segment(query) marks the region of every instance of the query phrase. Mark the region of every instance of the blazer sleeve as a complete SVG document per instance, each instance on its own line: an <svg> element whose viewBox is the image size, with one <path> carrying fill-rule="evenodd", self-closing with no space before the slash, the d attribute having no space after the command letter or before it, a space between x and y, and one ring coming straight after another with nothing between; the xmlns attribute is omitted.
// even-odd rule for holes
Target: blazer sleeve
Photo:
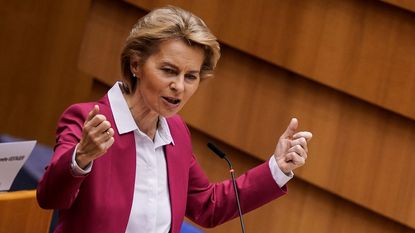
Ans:
<svg viewBox="0 0 415 233"><path fill-rule="evenodd" d="M204 227L213 227L225 222L238 216L238 212L233 184L231 179L216 183L211 184L193 155L189 172L189 183L186 212L186 216L196 223ZM280 188L273 178L267 161L251 169L236 179L242 212L246 213L259 207L287 193L287 186Z"/></svg>
<svg viewBox="0 0 415 233"><path fill-rule="evenodd" d="M56 138L56 144L54 148L54 153L50 164L45 168L45 172L37 187L37 199L40 206L47 209L65 209L70 208L77 196L77 194L82 183L86 176L75 176L72 172L71 167L72 157L75 148L82 134L82 128L87 115L90 108L79 104L70 107L63 113L58 123Z"/></svg>

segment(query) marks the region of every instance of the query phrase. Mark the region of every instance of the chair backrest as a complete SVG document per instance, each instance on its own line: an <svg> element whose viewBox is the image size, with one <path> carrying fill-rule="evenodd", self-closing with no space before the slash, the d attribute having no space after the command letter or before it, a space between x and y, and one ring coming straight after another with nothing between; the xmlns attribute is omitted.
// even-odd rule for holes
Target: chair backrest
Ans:
<svg viewBox="0 0 415 233"><path fill-rule="evenodd" d="M200 229L185 221L184 221L182 225L180 233L202 233L204 232Z"/></svg>
<svg viewBox="0 0 415 233"><path fill-rule="evenodd" d="M44 210L39 207L36 200L36 191L33 190L26 191L4 192L0 193L0 232L3 233L48 233L52 215L52 210Z"/></svg>

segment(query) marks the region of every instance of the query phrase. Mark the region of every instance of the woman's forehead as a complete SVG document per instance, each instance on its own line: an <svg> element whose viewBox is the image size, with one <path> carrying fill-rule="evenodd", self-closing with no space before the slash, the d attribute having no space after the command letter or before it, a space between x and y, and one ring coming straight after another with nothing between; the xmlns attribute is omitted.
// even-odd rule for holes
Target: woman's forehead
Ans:
<svg viewBox="0 0 415 233"><path fill-rule="evenodd" d="M202 48L196 46L192 46L182 40L177 39L164 41L159 44L157 52L152 55L149 59L153 58L158 63L163 63L178 66L179 69L183 66L188 66L194 69L199 70L203 62L204 58L204 52Z"/></svg>

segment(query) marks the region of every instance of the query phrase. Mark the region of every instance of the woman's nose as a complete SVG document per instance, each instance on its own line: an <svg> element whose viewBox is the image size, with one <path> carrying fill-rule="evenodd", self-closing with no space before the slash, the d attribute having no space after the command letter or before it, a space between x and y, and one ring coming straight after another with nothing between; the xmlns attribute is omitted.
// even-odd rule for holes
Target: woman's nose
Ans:
<svg viewBox="0 0 415 233"><path fill-rule="evenodd" d="M171 90L178 92L180 92L184 91L184 79L183 77L179 77L177 78L170 83L170 86L169 86Z"/></svg>

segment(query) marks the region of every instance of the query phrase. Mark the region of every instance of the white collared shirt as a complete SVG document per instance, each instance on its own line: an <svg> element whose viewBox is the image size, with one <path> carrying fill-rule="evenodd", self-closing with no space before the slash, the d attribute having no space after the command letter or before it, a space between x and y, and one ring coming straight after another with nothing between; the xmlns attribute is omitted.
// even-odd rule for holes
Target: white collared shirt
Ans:
<svg viewBox="0 0 415 233"><path fill-rule="evenodd" d="M159 116L159 124L155 136L154 143L148 136L142 132L136 124L120 89L118 81L108 92L108 96L117 129L120 134L124 134L133 131L134 133L136 149L136 167L135 184L133 202L127 227L126 232L131 233L143 232L150 233L166 233L170 231L171 221L171 207L170 203L166 161L163 146L174 142L171 136L167 122L164 117ZM293 173L287 176L279 168L273 155L269 162L269 166L273 177L279 187L283 186L293 177ZM92 162L87 168L83 170L76 164L75 156L76 148L72 158L72 170L77 175L84 175L90 172L93 164Z"/></svg>
<svg viewBox="0 0 415 233"><path fill-rule="evenodd" d="M126 231L128 233L146 232L151 233L167 233L170 231L171 219L171 213L166 162L163 146L174 142L172 138L165 118L160 116L159 123L155 136L154 141L141 131L135 122L117 82L108 92L108 96L117 129L120 134L128 133L132 131L134 132L136 151L136 167L135 184L133 202Z"/></svg>

